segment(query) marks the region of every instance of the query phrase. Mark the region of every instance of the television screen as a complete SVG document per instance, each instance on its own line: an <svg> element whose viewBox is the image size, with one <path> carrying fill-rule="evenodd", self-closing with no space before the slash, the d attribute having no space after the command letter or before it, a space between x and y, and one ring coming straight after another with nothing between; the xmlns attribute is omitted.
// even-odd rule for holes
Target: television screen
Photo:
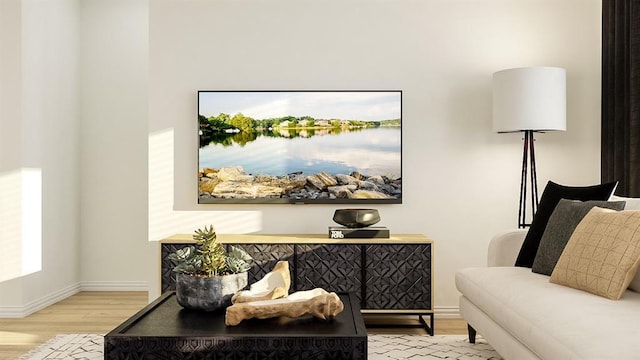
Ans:
<svg viewBox="0 0 640 360"><path fill-rule="evenodd" d="M389 91L198 91L199 175L199 203L335 203L339 204L402 203L402 90Z"/></svg>

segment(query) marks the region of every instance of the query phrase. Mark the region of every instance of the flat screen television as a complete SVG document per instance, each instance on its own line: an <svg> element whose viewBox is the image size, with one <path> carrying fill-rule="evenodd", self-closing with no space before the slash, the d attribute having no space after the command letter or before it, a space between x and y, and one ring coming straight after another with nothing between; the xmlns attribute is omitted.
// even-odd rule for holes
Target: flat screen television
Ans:
<svg viewBox="0 0 640 360"><path fill-rule="evenodd" d="M280 203L397 204L402 202L402 91L198 91L198 125L199 143L198 202L202 204L235 203Z"/></svg>

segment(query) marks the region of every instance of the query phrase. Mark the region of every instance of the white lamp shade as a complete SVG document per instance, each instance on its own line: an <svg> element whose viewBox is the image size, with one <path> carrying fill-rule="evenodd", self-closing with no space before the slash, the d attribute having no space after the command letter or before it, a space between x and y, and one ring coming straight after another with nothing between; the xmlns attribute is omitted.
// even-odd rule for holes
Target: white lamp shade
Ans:
<svg viewBox="0 0 640 360"><path fill-rule="evenodd" d="M528 130L539 131L566 130L566 72L564 68L550 67L525 67L499 71L493 74L493 130L497 132L512 132Z"/></svg>

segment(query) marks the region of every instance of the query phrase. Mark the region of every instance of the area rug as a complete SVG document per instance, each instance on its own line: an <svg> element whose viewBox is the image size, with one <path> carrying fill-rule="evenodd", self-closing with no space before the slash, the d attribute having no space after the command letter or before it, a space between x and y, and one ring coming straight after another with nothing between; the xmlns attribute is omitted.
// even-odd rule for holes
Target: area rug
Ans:
<svg viewBox="0 0 640 360"><path fill-rule="evenodd" d="M368 360L398 360L402 359L421 360L453 359L460 360L501 360L500 355L481 337L477 335L475 344L469 344L467 336L461 335L438 335L434 336L418 335L368 335Z"/></svg>
<svg viewBox="0 0 640 360"><path fill-rule="evenodd" d="M58 335L20 357L19 360L62 359L89 359L94 360L103 359L103 335L97 334L66 334L62 335Z"/></svg>
<svg viewBox="0 0 640 360"><path fill-rule="evenodd" d="M483 338L478 337L476 344L470 344L465 336L459 335L439 335L435 336L413 335L368 335L368 360L398 360L402 359L419 360L453 359L460 360L500 360L501 358ZM103 336L96 334L67 334L59 335L20 357L20 360L70 359L96 360L103 359Z"/></svg>

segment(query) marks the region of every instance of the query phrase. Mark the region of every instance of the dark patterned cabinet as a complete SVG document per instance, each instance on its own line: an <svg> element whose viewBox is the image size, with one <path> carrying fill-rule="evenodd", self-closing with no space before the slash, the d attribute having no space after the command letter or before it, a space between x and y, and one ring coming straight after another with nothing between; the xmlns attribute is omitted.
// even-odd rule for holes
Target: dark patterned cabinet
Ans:
<svg viewBox="0 0 640 360"><path fill-rule="evenodd" d="M365 278L364 283L367 290L363 308L372 309L432 309L431 296L431 261L432 251L430 244L419 245L407 244L374 244L366 246Z"/></svg>
<svg viewBox="0 0 640 360"><path fill-rule="evenodd" d="M259 280L279 261L288 261L292 279L292 291L307 290L319 287L329 291L342 292L352 292L360 303L363 312L416 314L432 334L433 328L433 268L432 264L433 242L422 235L397 235L387 239L328 239L326 235L221 235L217 236L221 243L242 247L255 259L253 267L249 272L249 284ZM171 270L174 264L165 257L178 248L186 246L192 242L190 235L177 235L161 242L161 282L162 292L175 289L175 276ZM431 322L430 328L424 322L422 315L429 315Z"/></svg>
<svg viewBox="0 0 640 360"><path fill-rule="evenodd" d="M353 292L356 298L361 302L362 296L362 245L350 244L295 244L296 258L294 290L310 290L318 287L336 292Z"/></svg>

